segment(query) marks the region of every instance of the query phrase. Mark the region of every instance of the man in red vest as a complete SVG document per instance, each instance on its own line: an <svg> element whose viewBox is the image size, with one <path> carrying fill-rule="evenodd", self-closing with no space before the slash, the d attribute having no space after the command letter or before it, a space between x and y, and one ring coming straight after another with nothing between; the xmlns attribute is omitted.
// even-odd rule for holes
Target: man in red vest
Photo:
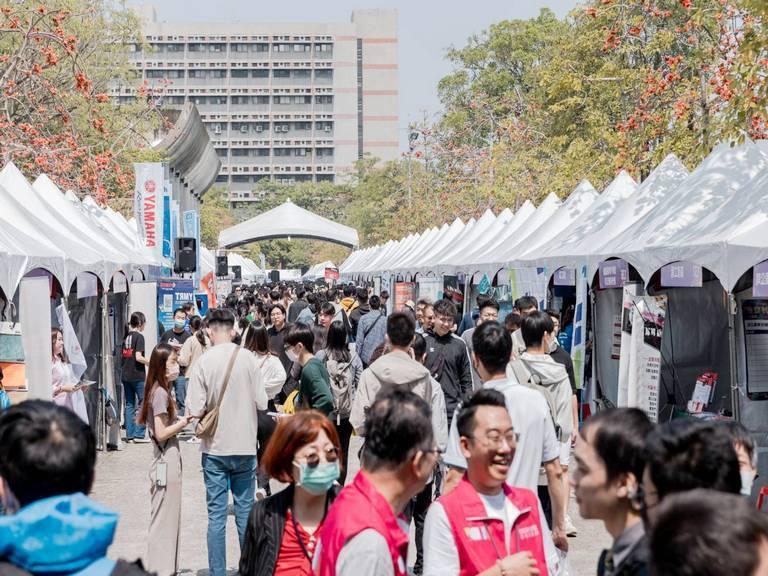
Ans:
<svg viewBox="0 0 768 576"><path fill-rule="evenodd" d="M517 438L503 395L494 389L480 389L463 405L456 419L462 452L467 461L467 472L457 487L433 504L427 515L424 540L425 558L425 576L534 576L547 574L544 535L536 494L529 489L509 486L505 481L515 453Z"/></svg>
<svg viewBox="0 0 768 576"><path fill-rule="evenodd" d="M365 423L365 443L361 461L362 468L353 481L342 490L329 511L324 522L313 563L317 576L407 576L408 523L404 521L402 513L412 498L422 491L436 464L438 450L435 445L430 406L420 397L401 386L382 388L368 411Z"/></svg>

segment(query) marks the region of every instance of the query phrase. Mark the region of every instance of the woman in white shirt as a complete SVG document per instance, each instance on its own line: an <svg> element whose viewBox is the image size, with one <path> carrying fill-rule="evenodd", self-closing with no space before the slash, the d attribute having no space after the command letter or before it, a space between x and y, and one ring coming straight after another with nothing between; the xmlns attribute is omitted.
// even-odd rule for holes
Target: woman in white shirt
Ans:
<svg viewBox="0 0 768 576"><path fill-rule="evenodd" d="M76 413L87 425L89 422L84 395L71 367L64 349L64 341L62 331L58 328L52 328L51 332L52 354L52 395L54 403L65 407Z"/></svg>
<svg viewBox="0 0 768 576"><path fill-rule="evenodd" d="M258 319L248 325L244 347L255 355L262 377L263 382L268 399L268 411L276 412L274 398L282 389L286 379L286 373L281 360L270 349L270 341L267 329L264 323ZM265 411L258 411L258 418L257 435L258 441L257 462L261 461L262 454L276 427L276 421ZM259 466L257 474L258 487L257 496L262 498L270 493L269 478Z"/></svg>
<svg viewBox="0 0 768 576"><path fill-rule="evenodd" d="M194 316L190 319L189 324L193 337L186 339L178 355L178 364L186 369L186 374L190 375L193 367L196 361L210 346L210 340L207 335L206 325L203 319L199 316Z"/></svg>

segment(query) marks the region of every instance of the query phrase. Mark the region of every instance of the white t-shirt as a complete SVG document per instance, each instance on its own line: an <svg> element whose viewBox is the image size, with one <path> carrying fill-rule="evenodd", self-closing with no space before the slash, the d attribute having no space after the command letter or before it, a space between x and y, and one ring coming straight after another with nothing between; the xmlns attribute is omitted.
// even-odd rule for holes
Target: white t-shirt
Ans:
<svg viewBox="0 0 768 576"><path fill-rule="evenodd" d="M424 543L424 576L451 576L460 574L460 560L450 523L444 508L438 501L430 506L425 522ZM479 494L489 518L497 519L503 522L505 535L504 550L499 550L503 557L509 555L510 545L511 527L517 518L520 512L505 495L502 490L496 495L490 496Z"/></svg>
<svg viewBox="0 0 768 576"><path fill-rule="evenodd" d="M519 435L515 454L507 478L508 485L530 489L536 494L540 464L559 458L560 453L560 445L557 439L547 403L543 395L534 390L519 384L513 377L509 379L493 380L484 383L483 388L497 390L503 394L515 430ZM451 423L447 451L443 461L449 466L466 469L466 461L460 451L456 417Z"/></svg>

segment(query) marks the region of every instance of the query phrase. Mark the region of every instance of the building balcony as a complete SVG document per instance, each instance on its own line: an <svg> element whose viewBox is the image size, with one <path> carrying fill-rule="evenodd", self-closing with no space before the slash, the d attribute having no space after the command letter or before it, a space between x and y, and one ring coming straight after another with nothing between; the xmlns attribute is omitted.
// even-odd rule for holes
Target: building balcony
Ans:
<svg viewBox="0 0 768 576"><path fill-rule="evenodd" d="M291 166L297 165L304 166L312 164L312 158L310 154L306 156L274 156L272 159L272 165L278 165L282 166L293 165Z"/></svg>
<svg viewBox="0 0 768 576"><path fill-rule="evenodd" d="M315 103L313 109L313 113L332 113L334 110L334 104L323 104Z"/></svg>
<svg viewBox="0 0 768 576"><path fill-rule="evenodd" d="M272 77L272 85L275 87L281 87L285 86L296 87L304 87L309 90L311 88L312 82L311 77L301 78L290 78Z"/></svg>
<svg viewBox="0 0 768 576"><path fill-rule="evenodd" d="M252 156L230 156L228 163L229 165L246 166L262 166L270 164L270 156Z"/></svg>
<svg viewBox="0 0 768 576"><path fill-rule="evenodd" d="M273 104L271 112L274 114L291 113L296 112L307 113L307 114L312 112L312 104Z"/></svg>
<svg viewBox="0 0 768 576"><path fill-rule="evenodd" d="M329 52L324 51L322 52L314 51L313 55L315 60L329 60L333 59L333 51Z"/></svg>

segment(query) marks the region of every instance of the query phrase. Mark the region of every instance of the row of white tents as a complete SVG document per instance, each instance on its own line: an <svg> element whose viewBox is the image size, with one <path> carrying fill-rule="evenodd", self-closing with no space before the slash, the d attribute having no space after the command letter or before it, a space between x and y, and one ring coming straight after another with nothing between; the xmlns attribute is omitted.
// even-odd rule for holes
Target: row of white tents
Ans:
<svg viewBox="0 0 768 576"><path fill-rule="evenodd" d="M632 277L647 294L667 294L667 319L662 344L661 402L682 407L692 392L697 376L706 370L718 372L720 380L712 408L730 409L766 436L761 443L768 443L768 407L749 392L768 388L768 379L756 376L748 384L745 336L741 304L753 296L753 268L768 259L768 142L746 142L738 145L720 144L690 173L674 154L667 157L639 184L623 171L600 193L585 179L563 202L551 193L537 207L526 201L516 212L507 209L498 214L488 211L477 219L454 222L378 246L354 251L339 268L343 280L394 282L449 275L467 278L467 284L477 284L484 275L497 284L513 284L508 293L513 299L531 290L532 283L515 285L514 278L535 276L544 280L535 296L545 298L557 270L570 269L588 288L594 349L592 377L601 383L607 398L616 402L619 362L615 346L622 310L622 290L600 289L597 272L602 263L616 258L628 262ZM704 280L699 288L669 288L659 281L662 267L681 261L701 268ZM748 354L768 356L768 341L765 348L751 349Z"/></svg>
<svg viewBox="0 0 768 576"><path fill-rule="evenodd" d="M66 295L79 274L90 273L98 277L104 287L108 287L116 274L123 273L126 281L147 276L150 267L160 265L142 245L134 221L129 221L119 213L107 207L100 207L93 198L87 196L81 201L72 191L62 192L50 178L42 174L31 185L13 163L8 163L0 172L0 269L0 287L8 299L12 299L22 278L34 269L43 269L51 273L58 281Z"/></svg>
<svg viewBox="0 0 768 576"><path fill-rule="evenodd" d="M489 210L479 218L464 222L460 220L394 241L353 252L339 268L344 279L363 279L384 275L447 274L484 272L492 275L502 268L545 267L553 272L558 268L588 265L591 280L600 262L610 258L621 258L633 265L645 280L663 265L675 261L693 262L712 271L727 289L732 289L743 273L768 257L768 142L747 143L734 147L721 143L691 174L674 155L670 155L639 185L625 172L621 172L600 195L586 179L563 201L550 193L538 207L527 201L514 213L507 208L496 216Z"/></svg>

